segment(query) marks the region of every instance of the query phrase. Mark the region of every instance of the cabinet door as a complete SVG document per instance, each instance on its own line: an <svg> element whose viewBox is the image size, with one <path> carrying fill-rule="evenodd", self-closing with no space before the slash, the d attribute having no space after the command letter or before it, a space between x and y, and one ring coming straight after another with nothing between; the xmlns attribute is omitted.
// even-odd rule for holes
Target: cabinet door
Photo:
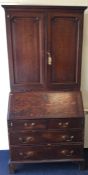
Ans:
<svg viewBox="0 0 88 175"><path fill-rule="evenodd" d="M8 15L7 16L7 27L8 37L9 57L10 67L11 85L11 89L15 91L20 90L18 91L23 90L40 89L44 88L44 25L44 15L41 13L35 12L37 13L29 12L23 12L15 11L17 12L13 12Z"/></svg>
<svg viewBox="0 0 88 175"><path fill-rule="evenodd" d="M57 12L53 13L49 13L48 18L48 69L48 86L49 88L58 90L59 89L70 89L79 88L80 84L80 73L81 55L81 51L82 27L82 17L80 14L70 13L68 12L64 13Z"/></svg>

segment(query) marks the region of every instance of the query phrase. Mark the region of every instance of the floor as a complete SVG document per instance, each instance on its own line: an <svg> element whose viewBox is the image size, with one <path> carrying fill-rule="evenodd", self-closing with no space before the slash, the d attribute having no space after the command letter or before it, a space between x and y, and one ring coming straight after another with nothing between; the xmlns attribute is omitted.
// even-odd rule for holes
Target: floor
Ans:
<svg viewBox="0 0 88 175"><path fill-rule="evenodd" d="M88 175L88 171L87 169L82 171L80 171L78 165L73 163L48 163L44 164L32 164L24 165L20 165L20 167L18 167L18 169L16 173L16 175ZM9 151L0 151L0 175L9 175L8 166L9 155Z"/></svg>

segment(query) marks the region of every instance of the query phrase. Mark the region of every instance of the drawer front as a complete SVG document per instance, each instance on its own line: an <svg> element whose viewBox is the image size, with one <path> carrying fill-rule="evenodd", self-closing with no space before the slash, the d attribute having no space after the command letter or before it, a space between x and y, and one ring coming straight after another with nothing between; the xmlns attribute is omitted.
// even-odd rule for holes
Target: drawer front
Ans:
<svg viewBox="0 0 88 175"><path fill-rule="evenodd" d="M24 145L31 144L48 144L49 142L52 143L66 142L70 143L68 142L82 142L83 138L82 135L83 135L81 130L73 131L67 130L66 132L62 131L44 131L46 132L40 131L42 132L36 131L30 132L26 131L20 132L11 132L10 135L10 143L11 145L20 144Z"/></svg>
<svg viewBox="0 0 88 175"><path fill-rule="evenodd" d="M34 147L32 146L28 147L30 146L26 147L28 146L20 147L11 147L11 160L14 161L19 160L17 161L23 160L27 161L30 160L28 161L35 160L47 160L51 159L55 160L64 159L79 159L83 157L83 149L81 145L74 145L76 146L69 145L71 146L63 145L60 146L54 145L49 146L51 145L47 146L40 146Z"/></svg>
<svg viewBox="0 0 88 175"><path fill-rule="evenodd" d="M62 129L75 128L83 128L83 119L81 118L73 118L75 119L71 118L66 119L68 118L66 118L62 119L64 118L60 119L50 119L48 123L48 128L51 129Z"/></svg>
<svg viewBox="0 0 88 175"><path fill-rule="evenodd" d="M46 120L17 120L15 121L11 120L13 121L8 121L8 128L13 130L13 129L17 130L15 129L20 130L25 130L38 129L46 129L47 125Z"/></svg>
<svg viewBox="0 0 88 175"><path fill-rule="evenodd" d="M62 129L77 128L83 128L83 124L84 120L81 118L74 118L76 119L68 118L69 119L65 118L63 120L63 118L61 119L45 119L29 120L19 120L13 121L15 120L10 121L9 119L8 124L8 128L14 130L12 129L23 130L30 130L35 129L33 130L40 129Z"/></svg>

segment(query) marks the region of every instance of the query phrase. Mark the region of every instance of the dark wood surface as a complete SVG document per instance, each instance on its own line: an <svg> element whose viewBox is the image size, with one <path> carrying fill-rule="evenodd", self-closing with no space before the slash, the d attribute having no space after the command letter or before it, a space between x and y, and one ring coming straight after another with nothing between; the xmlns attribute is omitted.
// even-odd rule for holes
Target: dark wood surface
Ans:
<svg viewBox="0 0 88 175"><path fill-rule="evenodd" d="M20 163L27 162L36 162L40 161L44 162L55 161L83 161L83 146L84 134L83 130L84 124L84 118L82 102L81 93L80 91L70 92L39 92L11 93L9 103L8 123L9 139L11 160L10 167L14 169L14 164L20 162Z"/></svg>
<svg viewBox="0 0 88 175"><path fill-rule="evenodd" d="M79 35L82 36L82 18L81 14L80 16L74 13L75 14L63 13L55 12L53 13L49 13L48 16L48 50L50 51L52 59L52 65L50 66L51 65L47 66L51 68L47 69L49 70L49 75L48 82L49 88L54 89L59 89L64 87L66 88L67 87L72 88L70 87L79 88L80 80L80 65L81 61L80 52L81 51L80 48L81 36L79 42Z"/></svg>
<svg viewBox="0 0 88 175"><path fill-rule="evenodd" d="M49 161L50 158L50 160L53 159L70 159L68 160L74 159L72 160L77 159L82 159L83 155L83 150L82 146L78 145L72 145L68 146L64 145L58 145L60 146L56 145L46 146L42 145L44 146L37 146L35 147L31 146L27 146L21 147L19 146L11 147L11 151L12 159L13 161L17 160L18 161L27 160L25 161L30 160L28 161L33 160L44 160L44 159ZM80 149L80 153L79 155L79 151Z"/></svg>
<svg viewBox="0 0 88 175"><path fill-rule="evenodd" d="M40 10L40 11L44 9L45 10L46 9L50 9L54 11L58 10L59 9L61 11L68 11L69 9L69 13L71 11L72 12L76 11L75 12L83 13L84 11L87 7L88 6L57 6L53 5L55 6L51 6L47 5L49 6L46 6L42 5L44 6L38 5L2 5L3 9L4 7L6 12L7 11L9 10L13 12L14 10L21 11L24 9L25 10L26 8L26 12L27 11L31 10L30 11L36 10L36 11Z"/></svg>
<svg viewBox="0 0 88 175"><path fill-rule="evenodd" d="M14 129L10 134L10 144L13 145L30 145L28 144L35 145L40 144L40 143L45 145L49 143L50 142L51 144L55 143L53 144L61 142L67 144L65 143L69 143L73 142L73 144L76 142L81 143L83 138L83 136L82 138L83 133L81 129L80 130L78 129L77 131L73 129L69 129L64 132L62 129L62 131L58 130L56 131L50 130L52 131L48 130L49 131L45 130L40 132L40 131L33 130L31 131L26 131L20 130L22 131L15 131L14 133Z"/></svg>
<svg viewBox="0 0 88 175"><path fill-rule="evenodd" d="M48 118L48 115L45 120L44 118L41 119L37 117L37 118L35 117L34 119L30 119L30 116L29 119L26 119L26 116L25 119L22 119L21 116L18 120L14 114L12 119L11 114L9 114L8 123L9 129L11 130L16 129L20 130L19 129L27 130L28 128L28 130L37 129L35 130L41 129L41 130L49 128L47 129L61 129L76 128L82 128L84 123L84 121L83 123L84 117L77 117L71 118L73 117L68 118L64 118L60 117L56 118L55 117L51 118Z"/></svg>
<svg viewBox="0 0 88 175"><path fill-rule="evenodd" d="M6 11L7 35L8 49L8 53L10 72L10 78L11 90L14 91L47 90L52 90L73 89L80 89L81 61L82 42L83 20L83 12L86 7L57 7L25 6L19 7L21 6L4 6ZM51 60L52 59L50 64L49 61L49 56Z"/></svg>
<svg viewBox="0 0 88 175"><path fill-rule="evenodd" d="M49 118L74 118L83 117L83 110L81 94L78 90L78 92L34 92L16 93L12 93L10 94L10 98L9 115L11 119L28 119ZM53 124L54 126L54 120L51 124L51 125ZM42 123L41 124L42 126Z"/></svg>

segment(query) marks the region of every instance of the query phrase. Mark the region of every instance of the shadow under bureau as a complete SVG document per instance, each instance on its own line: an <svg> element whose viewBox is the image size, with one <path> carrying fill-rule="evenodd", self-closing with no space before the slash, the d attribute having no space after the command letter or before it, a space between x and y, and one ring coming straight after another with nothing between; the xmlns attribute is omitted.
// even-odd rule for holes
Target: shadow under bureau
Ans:
<svg viewBox="0 0 88 175"><path fill-rule="evenodd" d="M84 121L83 107L82 104L81 93L77 91L78 92L41 92L11 93L10 96L9 101L8 122L8 126L10 146L10 164L9 164L11 172L15 170L16 164L20 163L47 162L52 162L59 161L57 162L66 161L74 161L80 163L80 166L84 161L83 149Z"/></svg>

